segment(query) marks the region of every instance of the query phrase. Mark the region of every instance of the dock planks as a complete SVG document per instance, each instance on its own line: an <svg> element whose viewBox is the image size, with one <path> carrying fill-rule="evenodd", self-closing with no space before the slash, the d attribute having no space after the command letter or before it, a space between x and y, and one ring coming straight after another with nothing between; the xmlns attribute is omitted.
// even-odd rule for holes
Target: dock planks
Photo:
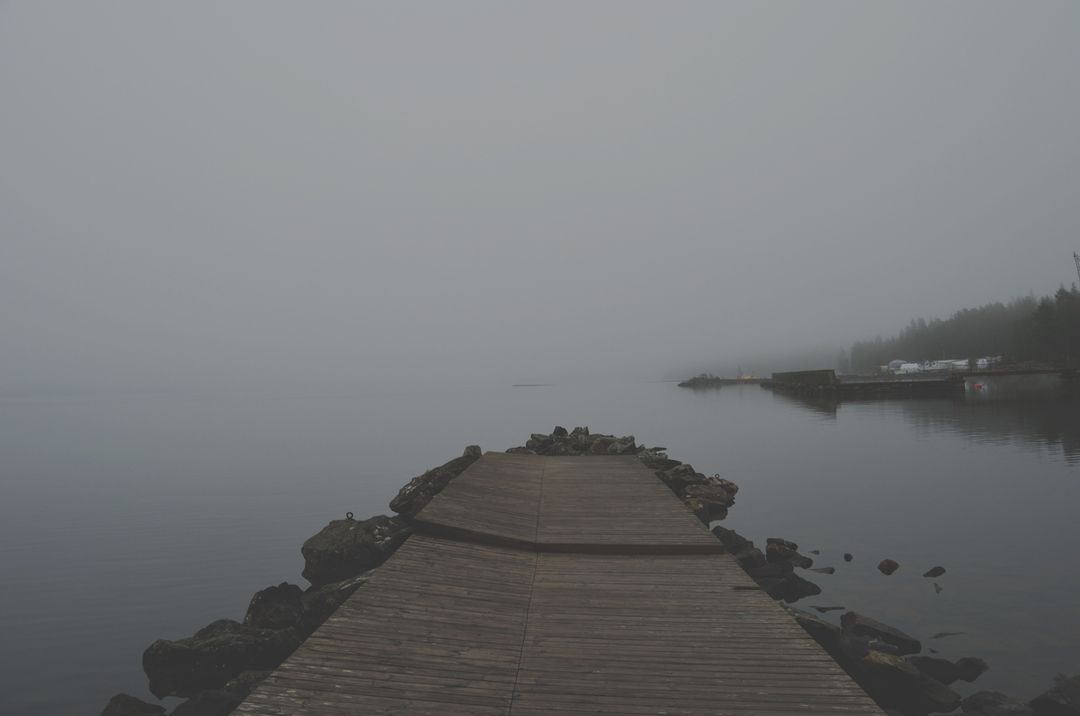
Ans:
<svg viewBox="0 0 1080 716"><path fill-rule="evenodd" d="M456 479L417 516L420 529L280 667L257 688L235 712L242 714L547 714L552 712L626 714L882 714L870 699L792 619L755 585L730 556L717 553L715 538L637 459L624 457L553 458L489 453Z"/></svg>

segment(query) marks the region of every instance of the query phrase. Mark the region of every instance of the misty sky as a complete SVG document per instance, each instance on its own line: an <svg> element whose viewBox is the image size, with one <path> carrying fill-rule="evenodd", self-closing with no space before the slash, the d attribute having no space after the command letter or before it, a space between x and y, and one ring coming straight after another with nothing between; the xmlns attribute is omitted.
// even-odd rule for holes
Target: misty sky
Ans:
<svg viewBox="0 0 1080 716"><path fill-rule="evenodd" d="M1072 2L399 2L0 2L0 388L362 382L415 375L514 382L600 375L659 376L674 368L787 349L836 345L900 328L913 316L945 315L965 306L1054 289L1076 278L1070 254L1080 248L1080 3Z"/></svg>

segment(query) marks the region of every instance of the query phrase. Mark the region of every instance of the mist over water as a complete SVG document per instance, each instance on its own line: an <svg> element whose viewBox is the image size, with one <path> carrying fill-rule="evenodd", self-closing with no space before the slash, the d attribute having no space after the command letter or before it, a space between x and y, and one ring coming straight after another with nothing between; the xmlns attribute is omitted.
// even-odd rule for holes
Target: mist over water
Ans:
<svg viewBox="0 0 1080 716"><path fill-rule="evenodd" d="M146 693L138 655L156 637L179 638L219 617L240 618L253 591L300 575L299 544L333 517L381 513L402 482L476 444L500 451L558 423L635 436L743 487L728 523L757 541L776 534L822 550L822 565L851 550L858 559L820 582L824 600L866 610L913 632L966 631L941 646L943 656L981 655L993 668L978 684L1033 696L1057 672L1080 672L1076 576L1064 565L1076 536L1078 411L1052 388L1036 401L1004 384L964 402L808 403L745 387L695 394L658 381L697 373L829 368L852 341L893 334L912 319L1054 290L1076 276L1069 258L1080 235L1080 93L1080 3L985 0L775 4L610 0L571 5L465 0L453 3L0 2L0 569L8 579L0 593L0 713L96 713L114 692ZM939 562L948 568L940 595L915 574ZM891 580L871 569L885 555L904 565Z"/></svg>
<svg viewBox="0 0 1080 716"><path fill-rule="evenodd" d="M808 5L684 2L673 7L623 0L567 8L541 3L460 2L443 8L411 3L304 5L289 3L0 3L0 241L1 388L102 389L337 387L370 380L549 382L577 377L682 377L697 370L794 368L792 355L834 356L854 340L895 332L914 317L942 316L969 305L1052 291L1075 276L1070 257L1079 233L1080 97L1070 90L1080 58L1080 5L1064 2L833 2Z"/></svg>
<svg viewBox="0 0 1080 716"><path fill-rule="evenodd" d="M331 519L385 513L389 499L412 476L456 456L470 442L495 451L522 444L530 432L580 424L668 447L672 456L735 481L742 487L726 524L760 543L777 535L822 552L815 564L837 567L836 575L804 574L825 591L799 606L840 604L881 618L915 635L947 657L980 656L992 667L975 685L1029 697L1048 687L1053 673L1080 671L1080 615L1074 597L1080 581L1060 552L1075 537L1074 507L1080 497L1080 411L1068 401L907 401L842 404L828 412L749 385L695 393L669 384L610 381L522 388L487 383L425 392L407 386L331 396L298 393L106 396L83 399L0 400L0 470L22 485L0 504L0 568L7 577L0 618L8 647L0 659L5 682L0 708L5 713L54 714L95 713L117 690L146 695L139 655L155 638L181 638L219 617L240 619L254 591L287 580L302 584L299 545ZM885 556L901 562L900 572L885 578L874 567ZM949 571L936 581L918 575L938 563ZM966 634L936 641L927 638L945 630ZM843 551L856 555L851 565L841 561Z"/></svg>

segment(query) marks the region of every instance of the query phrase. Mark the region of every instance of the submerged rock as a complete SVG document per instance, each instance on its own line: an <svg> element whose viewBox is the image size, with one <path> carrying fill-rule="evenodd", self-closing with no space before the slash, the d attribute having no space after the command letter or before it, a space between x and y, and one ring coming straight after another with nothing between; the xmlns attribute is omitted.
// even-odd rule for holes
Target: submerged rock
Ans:
<svg viewBox="0 0 1080 716"><path fill-rule="evenodd" d="M128 694L121 693L112 697L102 712L100 716L154 716L165 713L166 709L162 706L149 703Z"/></svg>
<svg viewBox="0 0 1080 716"><path fill-rule="evenodd" d="M1055 679L1055 684L1051 689L1032 700L1030 704L1036 716L1080 716L1080 674L1069 677L1058 675Z"/></svg>
<svg viewBox="0 0 1080 716"><path fill-rule="evenodd" d="M877 569L887 576L892 575L901 566L897 562L891 559L883 559L878 565Z"/></svg>
<svg viewBox="0 0 1080 716"><path fill-rule="evenodd" d="M925 572L922 576L926 578L934 578L938 577L942 575L946 572L945 568L941 566L936 566Z"/></svg>
<svg viewBox="0 0 1080 716"><path fill-rule="evenodd" d="M922 647L919 641L898 629L853 611L849 611L841 617L841 624L845 632L880 640L896 647L899 654L914 654L920 652Z"/></svg>
<svg viewBox="0 0 1080 716"><path fill-rule="evenodd" d="M378 566L388 558L412 532L410 524L403 518L381 515L365 520L335 520L305 542L300 550L306 560L302 576L314 585L318 586L347 579Z"/></svg>
<svg viewBox="0 0 1080 716"><path fill-rule="evenodd" d="M173 711L171 716L227 716L242 702L242 698L229 691L223 690L209 690L201 692L178 706Z"/></svg>
<svg viewBox="0 0 1080 716"><path fill-rule="evenodd" d="M809 571L822 574L831 575L835 573L835 568L830 566L831 567L823 567L813 568Z"/></svg>
<svg viewBox="0 0 1080 716"><path fill-rule="evenodd" d="M962 712L974 716L1033 716L1033 711L1028 705L1015 700L1000 692L992 691L980 691L964 699L961 704Z"/></svg>
<svg viewBox="0 0 1080 716"><path fill-rule="evenodd" d="M452 480L458 476L483 454L478 445L470 445L465 448L463 455L410 480L390 503L390 509L399 514L411 517L415 515L439 492Z"/></svg>
<svg viewBox="0 0 1080 716"><path fill-rule="evenodd" d="M293 629L273 630L250 627L228 619L214 622L200 630L191 637L174 641L158 639L146 649L142 658L143 669L148 678L151 693L160 698L167 696L191 696L201 691L220 688L246 670L274 669L301 643L300 635Z"/></svg>
<svg viewBox="0 0 1080 716"><path fill-rule="evenodd" d="M851 562L853 559L853 555L850 553L843 553L843 558L845 562Z"/></svg>

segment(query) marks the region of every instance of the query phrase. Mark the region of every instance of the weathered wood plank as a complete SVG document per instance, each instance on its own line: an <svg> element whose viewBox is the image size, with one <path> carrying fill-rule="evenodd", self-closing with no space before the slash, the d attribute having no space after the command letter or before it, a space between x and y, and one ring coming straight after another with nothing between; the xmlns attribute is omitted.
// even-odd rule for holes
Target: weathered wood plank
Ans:
<svg viewBox="0 0 1080 716"><path fill-rule="evenodd" d="M866 695L741 569L700 522L637 459L625 457L553 458L489 453L471 466L417 515L420 530L238 708L237 713L274 716L320 714L547 714L551 712L625 714L881 714Z"/></svg>

